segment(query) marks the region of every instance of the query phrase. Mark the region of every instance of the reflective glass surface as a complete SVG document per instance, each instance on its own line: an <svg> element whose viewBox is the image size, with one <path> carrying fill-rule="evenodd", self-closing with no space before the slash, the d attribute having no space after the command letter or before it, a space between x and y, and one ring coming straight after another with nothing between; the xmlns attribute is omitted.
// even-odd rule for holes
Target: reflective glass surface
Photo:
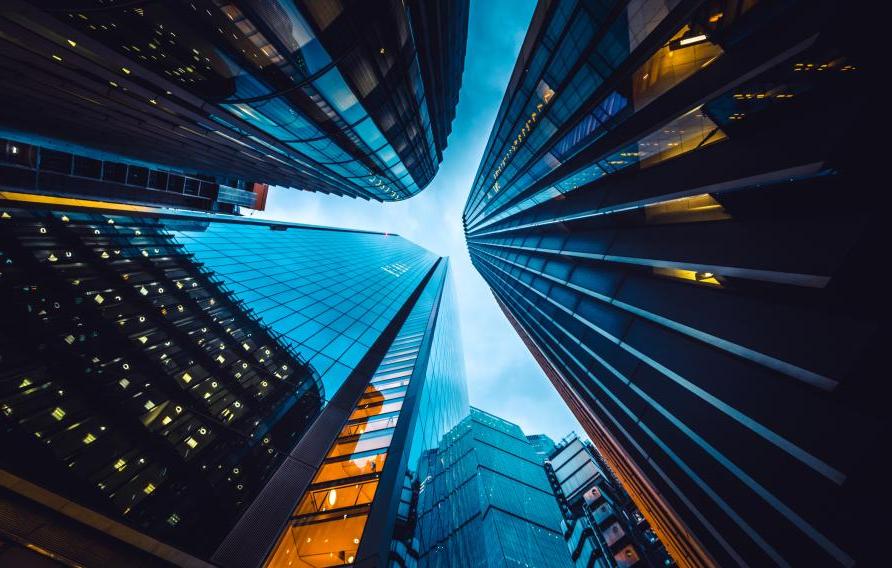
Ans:
<svg viewBox="0 0 892 568"><path fill-rule="evenodd" d="M418 471L419 481L417 540L420 566L476 566L480 567L531 566L554 568L572 566L560 530L560 512L539 456L518 426L472 407L469 416L444 436L438 447L423 452Z"/></svg>
<svg viewBox="0 0 892 568"><path fill-rule="evenodd" d="M221 278L227 288L288 344L309 361L321 376L326 399L332 396L415 289L436 259L434 255L396 235L278 226L279 230L272 230L268 224L222 223L168 223L170 231L186 250Z"/></svg>
<svg viewBox="0 0 892 568"><path fill-rule="evenodd" d="M209 555L281 464L322 408L321 381L308 363L221 284L220 278L183 249L160 219L86 212L21 209L4 205L0 207L0 362L0 444L4 449L0 466L6 480L15 476L55 493L54 502L71 508L93 525L118 534L141 533L201 558Z"/></svg>
<svg viewBox="0 0 892 568"><path fill-rule="evenodd" d="M409 437L409 443L424 439L428 429L456 423L468 406L463 372L453 372L455 365L443 359L456 360L458 343L454 343L455 323L448 312L439 324L444 312L436 310L443 294L448 262L444 260L428 282L368 384L293 515L293 520L267 562L270 567L301 566L332 566L352 564L360 547L371 504L378 490L383 468L401 466L400 454L409 451L408 444L392 445L395 430L399 422L412 423L415 413L419 425ZM408 390L414 380L426 403L404 406ZM418 368L420 351L425 344L436 345L436 355L422 361L427 367ZM401 494L383 491L382 499L393 499Z"/></svg>

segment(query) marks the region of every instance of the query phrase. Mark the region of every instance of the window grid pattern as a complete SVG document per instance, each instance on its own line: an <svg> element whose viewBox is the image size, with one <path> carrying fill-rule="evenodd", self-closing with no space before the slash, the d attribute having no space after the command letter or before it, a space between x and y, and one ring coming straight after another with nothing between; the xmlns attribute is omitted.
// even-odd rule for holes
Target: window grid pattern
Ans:
<svg viewBox="0 0 892 568"><path fill-rule="evenodd" d="M436 261L435 255L398 236L292 227L285 230L271 230L268 226L240 224L178 225L168 223L171 233L198 260L225 280L228 288L316 369L322 379L326 398L330 398L365 354ZM393 270L394 265L402 266L402 270Z"/></svg>
<svg viewBox="0 0 892 568"><path fill-rule="evenodd" d="M470 415L443 437L438 447L422 453L418 474L421 484L419 495L417 535L420 564L430 566L477 566L482 567L521 566L566 567L572 565L559 528L560 513L539 457L518 426L473 408Z"/></svg>
<svg viewBox="0 0 892 568"><path fill-rule="evenodd" d="M391 437L403 412L403 403L414 373L395 380L389 368L396 359L414 366L425 337L434 307L441 293L444 266L435 276L428 283L397 334L340 434L332 446L297 509L293 521L272 553L267 565L271 567L298 566L332 566L349 565L355 561L379 478L387 462Z"/></svg>

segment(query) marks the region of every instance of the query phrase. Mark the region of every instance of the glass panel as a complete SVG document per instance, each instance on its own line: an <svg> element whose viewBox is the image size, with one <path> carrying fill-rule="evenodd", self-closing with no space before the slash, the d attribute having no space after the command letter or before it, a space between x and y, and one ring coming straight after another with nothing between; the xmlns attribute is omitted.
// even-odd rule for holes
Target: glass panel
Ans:
<svg viewBox="0 0 892 568"><path fill-rule="evenodd" d="M337 69L333 68L318 79L312 83L323 94L328 101L339 113L345 121L351 124L365 117L365 112Z"/></svg>
<svg viewBox="0 0 892 568"><path fill-rule="evenodd" d="M332 448L328 457L334 457L361 453L373 450L386 449L389 445L393 434L392 430L391 431L377 432L351 440L339 440Z"/></svg>
<svg viewBox="0 0 892 568"><path fill-rule="evenodd" d="M395 414L390 416L378 417L374 419L362 419L358 421L352 422L345 426L340 435L343 436L357 435L366 432L372 432L395 427L399 416Z"/></svg>
<svg viewBox="0 0 892 568"><path fill-rule="evenodd" d="M314 567L337 566L354 562L359 541L367 518L367 513L310 524L295 526L288 530L276 553L268 566L274 568L299 567Z"/></svg>
<svg viewBox="0 0 892 568"><path fill-rule="evenodd" d="M370 474L378 472L382 469L386 459L386 452L380 454L358 458L330 462L326 462L320 469L312 483L317 483L324 482Z"/></svg>
<svg viewBox="0 0 892 568"><path fill-rule="evenodd" d="M318 513L362 505L369 503L373 500L378 484L378 479L358 484L353 483L309 492L305 495L297 511L297 515L303 515L313 513Z"/></svg>
<svg viewBox="0 0 892 568"><path fill-rule="evenodd" d="M690 41L702 36L692 36L688 26L684 26L666 45L659 50L633 74L633 100L636 111L642 109L656 98L709 64L723 53L722 47L705 40L694 43Z"/></svg>
<svg viewBox="0 0 892 568"><path fill-rule="evenodd" d="M350 418L351 420L359 418L363 418L397 411L401 409L402 405L402 400L392 402L381 405L371 405L367 407L356 409Z"/></svg>

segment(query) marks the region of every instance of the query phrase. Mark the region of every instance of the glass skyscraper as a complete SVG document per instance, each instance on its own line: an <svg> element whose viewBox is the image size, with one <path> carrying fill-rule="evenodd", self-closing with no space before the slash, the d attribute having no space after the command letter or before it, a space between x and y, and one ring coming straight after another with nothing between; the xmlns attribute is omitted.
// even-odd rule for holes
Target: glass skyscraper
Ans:
<svg viewBox="0 0 892 568"><path fill-rule="evenodd" d="M470 257L520 335L678 563L685 566L843 565L867 562L878 549L864 544L883 537L869 519L877 488L883 486L883 445L890 426L880 374L879 306L886 295L879 280L865 277L863 268L884 255L878 210L866 204L880 198L861 150L875 137L873 83L867 80L871 49L858 10L837 1L570 0L538 3L463 213Z"/></svg>
<svg viewBox="0 0 892 568"><path fill-rule="evenodd" d="M472 407L469 415L443 437L439 444L422 454L417 473L420 485L417 501L417 527L418 565L425 567L513 567L568 568L572 565L560 531L561 516L539 456L517 425Z"/></svg>
<svg viewBox="0 0 892 568"><path fill-rule="evenodd" d="M55 2L7 0L0 12L0 42L8 78L0 95L0 136L18 149L2 166L21 190L95 196L111 195L111 200L176 204L181 207L216 210L222 204L256 208L265 198L255 182L381 201L401 200L420 192L436 175L454 116L463 72L468 23L468 0L369 0L357 3L338 0L193 0L189 2L148 1L137 4L91 0L68 8Z"/></svg>
<svg viewBox="0 0 892 568"><path fill-rule="evenodd" d="M467 414L467 395L448 262L398 236L197 213L169 213L138 206L5 193L0 204L0 300L5 321L0 332L0 434L4 448L0 463L0 564L28 550L76 564L234 566L383 565L410 552L402 544L414 528L410 513L414 460Z"/></svg>

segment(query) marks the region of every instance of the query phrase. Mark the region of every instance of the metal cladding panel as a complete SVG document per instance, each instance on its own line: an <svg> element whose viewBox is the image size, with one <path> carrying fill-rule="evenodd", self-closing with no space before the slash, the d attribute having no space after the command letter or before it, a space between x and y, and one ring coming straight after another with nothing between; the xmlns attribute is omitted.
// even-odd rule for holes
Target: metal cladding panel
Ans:
<svg viewBox="0 0 892 568"><path fill-rule="evenodd" d="M883 294L877 283L854 277L879 253L879 214L847 199L853 186L873 200L868 170L854 148L872 136L868 49L853 12L839 1L752 3L644 0L605 7L573 0L540 7L541 20L527 35L518 73L512 79L468 199L463 217L470 257L530 349L679 564L690 566L786 564L850 565L870 561L874 552L860 545L874 529L862 522L880 466L874 450L890 427L884 409L875 402L885 388L871 379L879 361L879 319L871 307Z"/></svg>

